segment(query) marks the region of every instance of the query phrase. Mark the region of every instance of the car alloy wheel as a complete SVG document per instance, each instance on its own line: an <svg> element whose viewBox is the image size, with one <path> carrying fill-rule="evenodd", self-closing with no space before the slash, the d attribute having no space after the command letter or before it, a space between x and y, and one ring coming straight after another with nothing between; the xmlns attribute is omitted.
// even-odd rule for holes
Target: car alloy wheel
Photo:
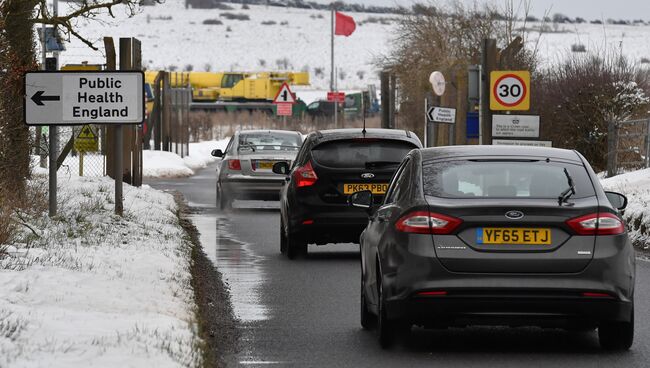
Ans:
<svg viewBox="0 0 650 368"><path fill-rule="evenodd" d="M284 227L284 223L281 217L280 224L280 250L281 254L286 254L287 252L287 244L288 242Z"/></svg>
<svg viewBox="0 0 650 368"><path fill-rule="evenodd" d="M385 305L383 287L379 279L378 281L379 285L378 290L378 320L377 329L378 337L380 345L383 349L387 349L391 347L395 341L395 327L393 322L388 319L386 310Z"/></svg>

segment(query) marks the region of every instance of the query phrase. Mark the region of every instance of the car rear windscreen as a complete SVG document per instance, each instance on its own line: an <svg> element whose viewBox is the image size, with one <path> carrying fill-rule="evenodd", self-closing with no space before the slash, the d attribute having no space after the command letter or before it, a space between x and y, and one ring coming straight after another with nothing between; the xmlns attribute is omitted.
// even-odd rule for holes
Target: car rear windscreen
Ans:
<svg viewBox="0 0 650 368"><path fill-rule="evenodd" d="M583 198L596 195L593 186L586 170L583 166L565 163L538 161L469 161L459 160L455 161L423 162L423 178L425 195L450 198L467 198L486 197L509 198L558 198L562 192L569 188L568 179L565 169L573 180L576 193L572 198Z"/></svg>
<svg viewBox="0 0 650 368"><path fill-rule="evenodd" d="M323 143L313 148L312 153L313 159L320 165L335 168L369 168L376 167L395 166L399 165L408 152L418 147L409 142L397 140L364 138L358 139L340 140Z"/></svg>
<svg viewBox="0 0 650 368"><path fill-rule="evenodd" d="M242 133L239 135L238 150L240 154L251 153L266 151L297 151L302 143L301 138L298 134L293 133L271 132L256 132L254 133Z"/></svg>

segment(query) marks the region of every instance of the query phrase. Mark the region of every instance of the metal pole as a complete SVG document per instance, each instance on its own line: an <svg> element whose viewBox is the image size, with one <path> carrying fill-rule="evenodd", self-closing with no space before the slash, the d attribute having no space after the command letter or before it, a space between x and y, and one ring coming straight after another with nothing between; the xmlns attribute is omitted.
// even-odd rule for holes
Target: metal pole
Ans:
<svg viewBox="0 0 650 368"><path fill-rule="evenodd" d="M115 125L115 160L114 164L115 186L115 214L119 216L123 216L123 128L121 124Z"/></svg>
<svg viewBox="0 0 650 368"><path fill-rule="evenodd" d="M428 109L428 101L426 96L424 99L424 146L426 149L429 145L428 144L428 115L427 117Z"/></svg>
<svg viewBox="0 0 650 368"><path fill-rule="evenodd" d="M333 89L335 93L334 94L334 128L338 128L338 91L336 86L334 89ZM335 73L335 78L337 74L338 73Z"/></svg>
<svg viewBox="0 0 650 368"><path fill-rule="evenodd" d="M478 64L479 75L478 79L479 99L479 110L478 133L479 133L478 140L478 144L481 145L483 144L483 123L484 125L483 104L485 103L485 99L483 85L483 78L482 65Z"/></svg>
<svg viewBox="0 0 650 368"><path fill-rule="evenodd" d="M335 19L334 21L335 13L334 7L332 4L331 15L331 72L330 91L334 91L334 82L335 78L334 63L334 39Z"/></svg>

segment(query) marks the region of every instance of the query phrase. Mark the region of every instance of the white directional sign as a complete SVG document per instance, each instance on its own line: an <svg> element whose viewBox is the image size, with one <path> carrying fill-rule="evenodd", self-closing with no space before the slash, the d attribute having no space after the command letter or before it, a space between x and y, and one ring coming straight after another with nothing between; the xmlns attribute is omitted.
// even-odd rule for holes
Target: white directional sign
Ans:
<svg viewBox="0 0 650 368"><path fill-rule="evenodd" d="M453 124L455 123L456 113L456 109L452 108L434 107L430 107L427 112L427 116L429 120L433 122Z"/></svg>
<svg viewBox="0 0 650 368"><path fill-rule="evenodd" d="M501 145L520 146L543 147L552 147L552 141L548 141L526 140L519 140L497 139L493 139L492 142L493 145Z"/></svg>
<svg viewBox="0 0 650 368"><path fill-rule="evenodd" d="M492 137L531 138L538 138L540 133L540 117L536 115L493 115L492 130Z"/></svg>
<svg viewBox="0 0 650 368"><path fill-rule="evenodd" d="M97 124L140 124L144 119L144 73L137 71L84 72L61 71L57 72L26 72L25 77L25 92L24 114L25 122L29 125L56 125Z"/></svg>
<svg viewBox="0 0 650 368"><path fill-rule="evenodd" d="M275 98L274 99L273 103L289 103L293 104L297 102L287 83L283 83Z"/></svg>

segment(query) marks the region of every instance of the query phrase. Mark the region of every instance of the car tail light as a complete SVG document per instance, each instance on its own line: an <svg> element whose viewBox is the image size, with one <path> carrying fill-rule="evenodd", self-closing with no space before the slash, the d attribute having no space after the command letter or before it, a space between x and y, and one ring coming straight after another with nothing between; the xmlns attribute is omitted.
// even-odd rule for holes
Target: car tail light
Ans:
<svg viewBox="0 0 650 368"><path fill-rule="evenodd" d="M241 164L240 160L236 159L232 159L234 160L228 160L228 166L230 170L241 170Z"/></svg>
<svg viewBox="0 0 650 368"><path fill-rule="evenodd" d="M314 185L318 179L318 178L312 166L311 161L308 161L306 165L299 167L294 170L293 177L296 183L296 187L304 187Z"/></svg>
<svg viewBox="0 0 650 368"><path fill-rule="evenodd" d="M613 296L607 293L593 292L583 292L582 295L583 297L596 298L614 298Z"/></svg>
<svg viewBox="0 0 650 368"><path fill-rule="evenodd" d="M565 223L579 235L615 235L623 233L625 229L623 222L614 214L603 212L586 215L567 220Z"/></svg>
<svg viewBox="0 0 650 368"><path fill-rule="evenodd" d="M449 234L455 230L462 222L460 219L453 217L427 211L414 211L400 218L397 222L395 226L398 231L410 233L429 234Z"/></svg>
<svg viewBox="0 0 650 368"><path fill-rule="evenodd" d="M445 296L448 294L447 291L441 290L436 290L434 291L427 291L419 292L418 291L417 296L431 297L429 296Z"/></svg>

